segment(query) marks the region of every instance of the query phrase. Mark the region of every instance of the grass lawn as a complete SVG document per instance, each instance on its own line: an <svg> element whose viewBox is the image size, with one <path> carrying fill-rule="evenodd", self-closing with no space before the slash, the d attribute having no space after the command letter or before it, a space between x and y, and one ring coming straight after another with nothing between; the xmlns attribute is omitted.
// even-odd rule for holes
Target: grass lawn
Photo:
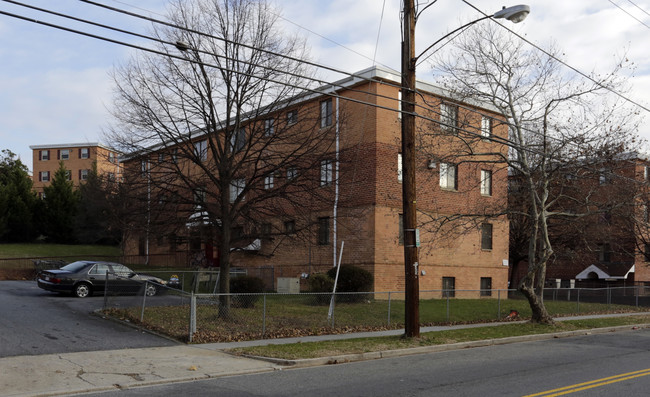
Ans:
<svg viewBox="0 0 650 397"><path fill-rule="evenodd" d="M40 244L35 243L31 244L0 244L0 258L23 258L46 257L79 256L117 256L122 255L119 247L112 246L92 245L75 245L53 244Z"/></svg>
<svg viewBox="0 0 650 397"><path fill-rule="evenodd" d="M423 333L420 338L406 339L399 336L395 336L368 338L359 338L344 340L300 343L281 345L272 345L231 349L227 351L236 354L242 354L283 359L299 359L325 357L348 354L353 354L409 348L480 340L495 339L514 336L541 334L616 326L642 324L650 324L650 316L631 316L611 318L577 320L558 322L554 325L539 325L527 323L508 324L493 326Z"/></svg>
<svg viewBox="0 0 650 397"><path fill-rule="evenodd" d="M217 299L200 298L197 307L196 319L197 331L193 336L193 343L221 342L355 332L403 328L404 318L404 301L391 302L389 325L388 301L379 300L337 304L334 313L334 326L328 323L328 305L318 304L312 294L290 295L280 295L268 294L265 300L260 297L248 307L235 301L228 319L219 318ZM461 323L493 322L506 316L512 308L519 310L523 319L531 315L526 301L515 299L502 300L500 315L497 319L498 302L494 299L459 299L449 301L450 312L448 320L446 299L430 299L420 301L420 318L422 326ZM184 305L164 306L160 307L148 306L144 312L143 326L184 341L188 338L189 308L187 297ZM583 303L578 307L574 301L547 302L548 311L553 315L617 312L644 310L631 306ZM140 323L141 309L137 304L133 308L112 308L108 314L135 323Z"/></svg>

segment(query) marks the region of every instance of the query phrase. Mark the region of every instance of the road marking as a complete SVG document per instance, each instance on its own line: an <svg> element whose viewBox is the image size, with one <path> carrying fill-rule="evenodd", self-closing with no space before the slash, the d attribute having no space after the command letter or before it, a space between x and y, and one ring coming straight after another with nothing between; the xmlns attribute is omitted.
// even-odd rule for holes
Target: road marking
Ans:
<svg viewBox="0 0 650 397"><path fill-rule="evenodd" d="M525 397L535 397L542 396L546 397L559 396L585 390L603 386L614 383L636 378L650 375L650 368L648 369L640 370L608 377L586 382L538 393L524 396Z"/></svg>

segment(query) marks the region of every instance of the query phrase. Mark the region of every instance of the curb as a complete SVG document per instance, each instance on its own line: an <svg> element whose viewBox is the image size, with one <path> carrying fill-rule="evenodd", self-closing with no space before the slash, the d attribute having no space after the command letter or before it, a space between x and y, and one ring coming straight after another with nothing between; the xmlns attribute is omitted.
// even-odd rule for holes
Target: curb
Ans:
<svg viewBox="0 0 650 397"><path fill-rule="evenodd" d="M544 334L526 335L496 339L492 339L437 345L391 350L324 357L304 359L279 359L260 356L242 355L243 357L270 362L277 365L293 368L302 368L326 365L340 364L386 358L391 358L430 353L451 351L469 348L474 348L525 342L581 336L642 329L643 328L650 328L650 323L644 324L629 325L561 332Z"/></svg>

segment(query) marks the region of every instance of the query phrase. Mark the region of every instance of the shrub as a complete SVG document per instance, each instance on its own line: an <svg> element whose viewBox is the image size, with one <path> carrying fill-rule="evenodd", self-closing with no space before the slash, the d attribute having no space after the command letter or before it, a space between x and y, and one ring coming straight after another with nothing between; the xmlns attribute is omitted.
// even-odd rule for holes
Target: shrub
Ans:
<svg viewBox="0 0 650 397"><path fill-rule="evenodd" d="M370 292L372 291L374 279L372 273L362 268L351 265L342 265L339 272L339 276L337 284L337 292L352 292L356 293L361 292ZM365 294L347 294L339 297L338 300L345 302L357 302L367 300L369 295ZM336 276L336 268L332 268L327 273L333 280Z"/></svg>
<svg viewBox="0 0 650 397"><path fill-rule="evenodd" d="M242 275L232 278L230 281L230 292L233 294L252 294L264 292L264 284L263 280L254 276ZM232 303L234 306L246 308L253 308L256 302L260 299L260 295L241 295L241 296L232 296Z"/></svg>
<svg viewBox="0 0 650 397"><path fill-rule="evenodd" d="M309 277L309 291L313 293L320 293L313 296L316 304L321 305L329 304L332 290L333 290L334 280L327 275L323 273L319 273L313 274Z"/></svg>

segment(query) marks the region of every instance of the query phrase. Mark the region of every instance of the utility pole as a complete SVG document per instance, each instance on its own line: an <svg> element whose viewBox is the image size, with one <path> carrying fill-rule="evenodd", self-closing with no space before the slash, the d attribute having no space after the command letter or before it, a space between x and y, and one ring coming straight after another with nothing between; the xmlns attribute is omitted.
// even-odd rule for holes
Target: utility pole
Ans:
<svg viewBox="0 0 650 397"><path fill-rule="evenodd" d="M414 0L403 0L403 36L401 60L402 114L401 124L402 176L403 226L404 248L405 282L405 337L411 338L420 336L419 317L419 299L418 256L419 234L417 228L416 189L415 168L415 86L416 82L415 69L415 46L414 42L415 26L415 19Z"/></svg>

